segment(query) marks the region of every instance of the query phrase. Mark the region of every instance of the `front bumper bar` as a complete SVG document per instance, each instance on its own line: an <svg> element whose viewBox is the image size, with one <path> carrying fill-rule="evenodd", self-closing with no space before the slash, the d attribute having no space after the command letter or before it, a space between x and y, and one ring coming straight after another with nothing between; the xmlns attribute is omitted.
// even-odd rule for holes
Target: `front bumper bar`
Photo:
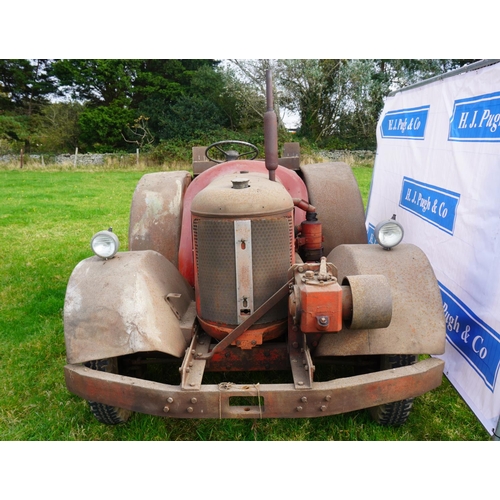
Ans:
<svg viewBox="0 0 500 500"><path fill-rule="evenodd" d="M189 390L176 386L97 371L78 365L66 365L64 371L68 390L84 399L151 415L175 418L288 418L316 417L339 414L418 396L441 385L444 361L434 358L430 358L409 366L323 382L314 382L309 389L298 389L292 384L236 384L202 385L199 389ZM246 398L258 404L252 405L241 405L234 398Z"/></svg>

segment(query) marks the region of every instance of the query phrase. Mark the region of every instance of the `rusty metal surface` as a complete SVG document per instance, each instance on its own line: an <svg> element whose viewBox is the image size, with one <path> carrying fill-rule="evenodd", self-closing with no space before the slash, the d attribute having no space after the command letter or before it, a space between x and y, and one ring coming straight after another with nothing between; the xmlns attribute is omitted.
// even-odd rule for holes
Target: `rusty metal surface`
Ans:
<svg viewBox="0 0 500 500"><path fill-rule="evenodd" d="M239 313L244 303L237 303L237 290L238 278L235 249L235 226L238 221L208 218L195 218L193 222L193 237L195 261L195 279L198 302L198 312L201 320L212 323L211 335L219 324L221 334L226 327L236 326L239 322ZM249 256L253 263L251 271L253 309L247 304L248 313L252 312L271 296L276 290L276 286L286 281L288 270L293 263L293 220L290 212L287 217L274 217L251 219L251 240L252 252ZM287 317L286 299L277 307L273 309L257 323L272 323Z"/></svg>
<svg viewBox="0 0 500 500"><path fill-rule="evenodd" d="M279 165L295 171L300 170L300 145L297 141L292 143L284 143L282 156L278 160ZM197 146L192 148L192 161L193 173L195 176L216 165L215 162L208 160L205 154L206 148L205 146Z"/></svg>
<svg viewBox="0 0 500 500"><path fill-rule="evenodd" d="M348 244L367 243L364 208L360 192L351 168L347 164L340 162L332 162L300 166L309 194L309 202L316 207L318 218L322 222L324 239L324 255L328 255L332 249L341 244Z"/></svg>
<svg viewBox="0 0 500 500"><path fill-rule="evenodd" d="M208 353L210 346L210 337L204 333L193 335L191 342L186 352L180 369L181 379L181 388L185 390L198 390L200 389L206 365L206 361L199 356Z"/></svg>
<svg viewBox="0 0 500 500"><path fill-rule="evenodd" d="M76 363L145 351L159 351L179 357L183 355L186 347L183 318L191 309L190 305L194 299L193 291L171 262L156 251L120 252L112 259L106 261L94 256L77 264L70 278L67 288L64 307L64 329L68 363ZM166 299L171 293L175 296L175 312Z"/></svg>
<svg viewBox="0 0 500 500"><path fill-rule="evenodd" d="M284 418L317 417L338 414L418 396L439 386L441 382L444 362L438 359L430 358L409 366L325 382L314 382L311 389L295 389L294 384L233 384L229 382L201 386L200 390L184 391L180 387L121 376L89 369L79 365L65 365L66 385L71 392L86 399L134 411L163 417L182 418ZM233 405L231 399L236 397L253 397L262 402L258 405Z"/></svg>
<svg viewBox="0 0 500 500"><path fill-rule="evenodd" d="M191 180L191 175L185 171L177 171L173 172L161 172L144 175L138 183L133 196L130 214L129 233L129 250L154 250L162 254L177 267L178 263L178 252L180 241L184 194Z"/></svg>
<svg viewBox="0 0 500 500"><path fill-rule="evenodd" d="M269 311L274 307L282 300L288 296L290 281L288 281L267 300L254 311L245 321L240 324L222 340L219 342L211 352L196 357L201 359L210 359L214 354L222 351L253 325Z"/></svg>
<svg viewBox="0 0 500 500"><path fill-rule="evenodd" d="M265 158L265 164L269 174L269 180L274 181L276 180L276 170L278 167L278 134L277 117L274 108L274 101L272 79L272 74L271 70L266 70L266 111L264 114L264 136Z"/></svg>
<svg viewBox="0 0 500 500"><path fill-rule="evenodd" d="M263 371L290 371L290 361L287 344L283 342L266 342L257 349L245 350L237 348L228 348L222 351L214 353L213 357L207 361L206 372L240 372Z"/></svg>
<svg viewBox="0 0 500 500"><path fill-rule="evenodd" d="M289 272L294 274L295 283L289 299L289 313L295 324L300 325L300 329L304 333L339 332L342 327L342 313L343 309L342 290L336 277L337 271L332 264L326 262L326 257L321 257L321 263L296 264Z"/></svg>
<svg viewBox="0 0 500 500"><path fill-rule="evenodd" d="M213 167L205 171L193 180L187 190L184 199L184 206L179 253L179 270L192 286L194 286L194 270L192 236L191 225L191 203L196 195L213 181L222 175L229 174L238 174L242 171L260 173L266 177L266 172L265 164L260 161L237 160L237 161L224 163ZM285 188L292 198L298 198L306 200L308 196L306 186L300 177L294 172L284 167L279 166L276 172L276 178ZM299 208L295 208L295 223L298 224L305 219L305 212Z"/></svg>
<svg viewBox="0 0 500 500"><path fill-rule="evenodd" d="M445 344L445 327L441 296L433 270L425 254L415 245L401 244L389 251L384 250L378 245L342 245L333 250L328 257L328 261L333 263L337 268L340 283L346 276L365 275L385 275L390 285L393 305L391 322L388 328L350 330L346 328L334 335L323 336L315 353L316 356L376 354L443 354Z"/></svg>
<svg viewBox="0 0 500 500"><path fill-rule="evenodd" d="M305 336L293 323L291 318L289 318L289 329L287 341L290 360L290 365L294 382L295 389L312 389L314 382L314 374L315 368Z"/></svg>

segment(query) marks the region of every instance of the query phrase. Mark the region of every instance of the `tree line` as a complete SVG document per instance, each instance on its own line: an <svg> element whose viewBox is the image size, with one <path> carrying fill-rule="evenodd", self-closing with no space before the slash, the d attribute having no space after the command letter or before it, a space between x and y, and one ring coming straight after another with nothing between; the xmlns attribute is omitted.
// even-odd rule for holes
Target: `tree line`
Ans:
<svg viewBox="0 0 500 500"><path fill-rule="evenodd" d="M206 144L227 138L262 143L262 118L265 111L265 70L273 70L274 99L280 128L280 138L290 139L284 119L285 113L292 113L298 119L297 140L323 148L342 149L372 149L376 147L376 124L388 93L399 88L468 64L474 60L443 59L437 60L343 59L257 60L166 59L0 59L0 151L24 151L28 153L52 153L69 152L78 147L81 152L124 152L142 148L174 157L191 145Z"/></svg>

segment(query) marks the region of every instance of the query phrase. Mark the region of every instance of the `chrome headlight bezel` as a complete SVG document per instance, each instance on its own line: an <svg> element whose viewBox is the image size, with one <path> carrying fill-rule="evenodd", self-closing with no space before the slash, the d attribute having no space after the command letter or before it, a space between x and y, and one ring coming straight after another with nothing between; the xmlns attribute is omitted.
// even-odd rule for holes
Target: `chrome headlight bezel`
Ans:
<svg viewBox="0 0 500 500"><path fill-rule="evenodd" d="M393 248L399 244L402 240L404 236L404 231L403 227L399 222L395 220L395 216L392 217L394 218L380 222L376 227L374 232L376 240L379 245L386 250Z"/></svg>
<svg viewBox="0 0 500 500"><path fill-rule="evenodd" d="M92 238L91 241L91 248L95 255L103 259L107 260L113 258L119 250L119 241L117 236L110 230L105 230L97 232Z"/></svg>

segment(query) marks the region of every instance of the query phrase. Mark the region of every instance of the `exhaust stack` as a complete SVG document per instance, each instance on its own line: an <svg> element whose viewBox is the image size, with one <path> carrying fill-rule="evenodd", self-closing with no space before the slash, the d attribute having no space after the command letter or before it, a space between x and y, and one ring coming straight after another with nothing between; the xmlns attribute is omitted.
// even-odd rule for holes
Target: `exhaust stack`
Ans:
<svg viewBox="0 0 500 500"><path fill-rule="evenodd" d="M274 109L271 70L266 70L266 101L267 109L264 115L264 135L265 157L265 165L269 172L269 180L275 181L275 172L278 166L278 145L277 118Z"/></svg>

